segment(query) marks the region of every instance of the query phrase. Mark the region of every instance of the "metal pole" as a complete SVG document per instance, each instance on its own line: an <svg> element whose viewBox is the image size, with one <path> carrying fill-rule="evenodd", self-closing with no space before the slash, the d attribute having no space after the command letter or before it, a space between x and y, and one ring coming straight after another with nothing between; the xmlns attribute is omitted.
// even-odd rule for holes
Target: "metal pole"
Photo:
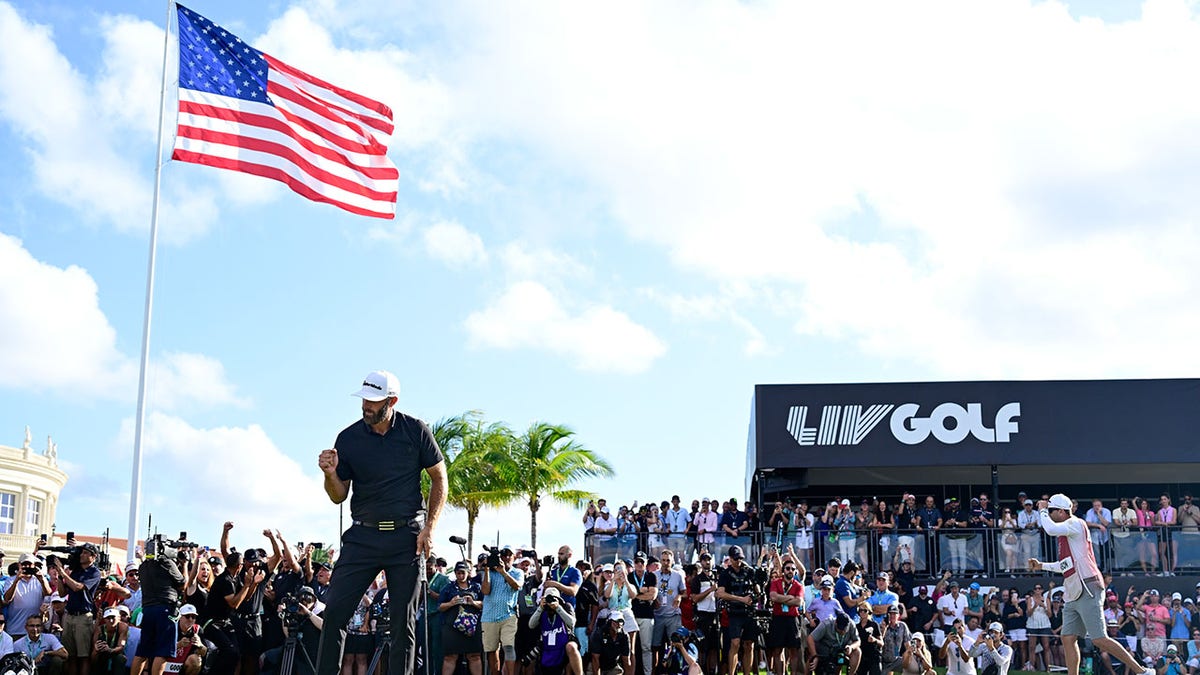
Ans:
<svg viewBox="0 0 1200 675"><path fill-rule="evenodd" d="M142 446L145 414L145 398L148 366L156 254L156 246L159 212L163 143L163 130L165 115L168 80L167 69L171 16L175 9L174 0L169 0L166 22L164 28L164 45L162 67L162 83L160 93L160 114L159 118L154 187L149 245L149 254L137 404L128 527L127 553L132 559L137 543L137 529L141 497Z"/></svg>

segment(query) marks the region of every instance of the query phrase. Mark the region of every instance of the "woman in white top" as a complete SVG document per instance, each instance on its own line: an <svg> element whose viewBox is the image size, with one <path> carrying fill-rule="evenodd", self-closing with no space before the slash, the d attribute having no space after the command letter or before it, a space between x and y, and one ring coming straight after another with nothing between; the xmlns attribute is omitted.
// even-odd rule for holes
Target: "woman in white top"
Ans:
<svg viewBox="0 0 1200 675"><path fill-rule="evenodd" d="M1035 670L1048 673L1050 648L1050 638L1052 634L1048 601L1044 594L1042 585L1038 583L1034 587L1032 592L1026 600L1027 632L1029 639L1029 662L1033 664ZM1041 645L1041 652L1037 651L1037 645Z"/></svg>
<svg viewBox="0 0 1200 675"><path fill-rule="evenodd" d="M1019 549L1019 542L1017 532L1017 521L1011 509L1006 507L1002 513L999 524L1001 531L999 535L1000 546L1005 555L1005 567L1003 571L1007 573L1018 567L1017 556Z"/></svg>

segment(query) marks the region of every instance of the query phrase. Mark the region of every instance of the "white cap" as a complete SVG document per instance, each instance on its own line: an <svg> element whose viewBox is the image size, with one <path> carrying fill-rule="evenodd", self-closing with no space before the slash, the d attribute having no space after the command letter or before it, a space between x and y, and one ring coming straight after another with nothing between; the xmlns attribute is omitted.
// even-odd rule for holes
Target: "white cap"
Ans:
<svg viewBox="0 0 1200 675"><path fill-rule="evenodd" d="M1004 633L1004 626L999 622L993 622L988 625L988 630L998 632Z"/></svg>
<svg viewBox="0 0 1200 675"><path fill-rule="evenodd" d="M609 572L614 571L614 567L613 563L604 563L601 567L601 572Z"/></svg>
<svg viewBox="0 0 1200 675"><path fill-rule="evenodd" d="M351 395L370 401L381 401L390 397L398 397L400 388L397 377L388 371L379 370L369 373L365 378L360 389Z"/></svg>
<svg viewBox="0 0 1200 675"><path fill-rule="evenodd" d="M24 564L26 563L35 564L39 562L39 558L33 554L27 553L22 553L18 560L19 564Z"/></svg>
<svg viewBox="0 0 1200 675"><path fill-rule="evenodd" d="M178 614L181 616L186 615L198 615L198 610L194 605L190 604L185 604L179 608Z"/></svg>
<svg viewBox="0 0 1200 675"><path fill-rule="evenodd" d="M841 506L849 506L851 501L847 498L843 498L840 503Z"/></svg>
<svg viewBox="0 0 1200 675"><path fill-rule="evenodd" d="M120 611L115 607L110 607L105 609L102 616L106 619L110 617L120 619Z"/></svg>
<svg viewBox="0 0 1200 675"><path fill-rule="evenodd" d="M66 598L56 593L49 598L49 602L53 603L56 602L65 602Z"/></svg>
<svg viewBox="0 0 1200 675"><path fill-rule="evenodd" d="M1175 592L1171 595L1172 600L1182 600L1182 594L1179 592Z"/></svg>
<svg viewBox="0 0 1200 675"><path fill-rule="evenodd" d="M1070 511L1072 508L1071 500L1064 494L1060 493L1056 493L1050 497L1048 504L1049 508L1060 509Z"/></svg>

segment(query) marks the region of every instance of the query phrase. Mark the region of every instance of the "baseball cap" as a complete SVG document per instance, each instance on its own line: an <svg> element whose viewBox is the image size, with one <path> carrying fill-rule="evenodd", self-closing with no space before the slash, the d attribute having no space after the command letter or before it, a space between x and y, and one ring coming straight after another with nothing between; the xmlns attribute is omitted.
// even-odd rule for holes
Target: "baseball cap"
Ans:
<svg viewBox="0 0 1200 675"><path fill-rule="evenodd" d="M850 504L850 500L846 498L843 498L840 503L841 506L849 506Z"/></svg>
<svg viewBox="0 0 1200 675"><path fill-rule="evenodd" d="M506 544L502 546L501 545L500 552L504 552L506 551L511 553L516 551L515 550L512 545Z"/></svg>
<svg viewBox="0 0 1200 675"><path fill-rule="evenodd" d="M618 611L614 612L610 611L609 620L613 621L624 624L624 617L622 612Z"/></svg>
<svg viewBox="0 0 1200 675"><path fill-rule="evenodd" d="M925 638L922 632L914 632L912 635L912 639L924 642Z"/></svg>
<svg viewBox="0 0 1200 675"><path fill-rule="evenodd" d="M699 559L703 560L704 559L712 559L712 555L709 551L705 551L701 553L700 552Z"/></svg>
<svg viewBox="0 0 1200 675"><path fill-rule="evenodd" d="M954 501L956 501L951 498L948 498L944 499L944 505L948 505Z"/></svg>
<svg viewBox="0 0 1200 675"><path fill-rule="evenodd" d="M812 573L814 577L817 576L823 576L827 573L825 569L823 568L816 568Z"/></svg>
<svg viewBox="0 0 1200 675"><path fill-rule="evenodd" d="M999 622L994 621L987 626L989 631L1004 633L1004 626Z"/></svg>
<svg viewBox="0 0 1200 675"><path fill-rule="evenodd" d="M1072 507L1071 501L1065 494L1057 493L1050 497L1048 504L1050 508L1070 511Z"/></svg>
<svg viewBox="0 0 1200 675"><path fill-rule="evenodd" d="M190 604L186 604L181 607L178 612L180 616L189 615L195 616L198 615L198 610L194 605Z"/></svg>
<svg viewBox="0 0 1200 675"><path fill-rule="evenodd" d="M398 397L400 388L397 377L388 371L378 370L370 373L364 378L361 388L351 395L370 401L381 401L390 397Z"/></svg>
<svg viewBox="0 0 1200 675"><path fill-rule="evenodd" d="M105 609L102 616L106 619L111 617L112 618L120 619L120 611L115 607L110 607Z"/></svg>
<svg viewBox="0 0 1200 675"><path fill-rule="evenodd" d="M1178 649L1176 645L1172 643L1167 646L1167 651L1170 652L1177 652Z"/></svg>
<svg viewBox="0 0 1200 675"><path fill-rule="evenodd" d="M899 614L899 606L895 604L890 604L887 613L892 614L894 613Z"/></svg>
<svg viewBox="0 0 1200 675"><path fill-rule="evenodd" d="M456 571L462 570L463 571L470 571L470 565L465 561L460 560L455 564L454 569Z"/></svg>
<svg viewBox="0 0 1200 675"><path fill-rule="evenodd" d="M49 601L52 603L59 602L65 602L66 598L58 594L55 594L50 597Z"/></svg>
<svg viewBox="0 0 1200 675"><path fill-rule="evenodd" d="M35 564L38 562L38 558L32 554L28 553L23 553L19 558L19 564Z"/></svg>
<svg viewBox="0 0 1200 675"><path fill-rule="evenodd" d="M312 586L304 585L299 587L297 591L297 595L301 597L311 597L315 598L315 592Z"/></svg>
<svg viewBox="0 0 1200 675"><path fill-rule="evenodd" d="M638 561L646 562L649 559L646 553L642 551L638 551L634 557L635 562Z"/></svg>
<svg viewBox="0 0 1200 675"><path fill-rule="evenodd" d="M742 548L738 545L734 545L729 548L728 552L729 558L736 560L740 560L744 558L744 553Z"/></svg>
<svg viewBox="0 0 1200 675"><path fill-rule="evenodd" d="M971 590L980 590L981 587L979 583L975 582L973 582L969 584L968 588Z"/></svg>
<svg viewBox="0 0 1200 675"><path fill-rule="evenodd" d="M602 507L601 506L600 512L605 514L609 514L610 512L610 508L606 505Z"/></svg>
<svg viewBox="0 0 1200 675"><path fill-rule="evenodd" d="M1156 589L1150 589L1149 591L1150 595L1155 596L1159 596L1160 592Z"/></svg>
<svg viewBox="0 0 1200 675"><path fill-rule="evenodd" d="M543 597L552 597L561 598L561 594L557 588L551 587L547 587L543 593Z"/></svg>
<svg viewBox="0 0 1200 675"><path fill-rule="evenodd" d="M924 594L928 593L928 587L923 585L918 588L918 592Z"/></svg>
<svg viewBox="0 0 1200 675"><path fill-rule="evenodd" d="M611 563L604 563L601 567L601 572L610 572L614 571L614 565Z"/></svg>
<svg viewBox="0 0 1200 675"><path fill-rule="evenodd" d="M884 571L879 571L876 576L876 579L882 579L886 580L890 579L888 573Z"/></svg>
<svg viewBox="0 0 1200 675"><path fill-rule="evenodd" d="M1173 592L1171 598L1173 600L1182 600L1182 594L1178 592Z"/></svg>
<svg viewBox="0 0 1200 675"><path fill-rule="evenodd" d="M821 588L827 587L831 588L835 585L832 580L828 578L824 578L820 583Z"/></svg>
<svg viewBox="0 0 1200 675"><path fill-rule="evenodd" d="M1030 499L1026 499L1024 502L1025 505L1032 505L1035 503Z"/></svg>
<svg viewBox="0 0 1200 675"><path fill-rule="evenodd" d="M951 580L948 585L948 588L957 588L959 587L959 583L957 581Z"/></svg>
<svg viewBox="0 0 1200 675"><path fill-rule="evenodd" d="M1019 491L1017 496L1019 497L1023 497L1027 496L1027 493L1023 491Z"/></svg>

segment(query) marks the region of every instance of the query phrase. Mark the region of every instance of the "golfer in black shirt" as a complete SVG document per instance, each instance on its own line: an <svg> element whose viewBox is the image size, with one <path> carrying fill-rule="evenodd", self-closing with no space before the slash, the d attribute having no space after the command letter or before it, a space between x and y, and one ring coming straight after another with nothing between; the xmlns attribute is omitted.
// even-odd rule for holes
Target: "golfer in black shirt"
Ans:
<svg viewBox="0 0 1200 675"><path fill-rule="evenodd" d="M394 409L400 389L396 377L385 371L370 372L355 395L362 399L362 418L338 434L334 449L323 450L318 457L326 492L333 503L343 503L354 486L350 507L353 525L343 533L341 551L325 598L326 605L317 666L318 675L336 675L340 669L347 624L368 586L381 570L385 572L390 596L392 640L388 673L395 675L410 675L414 672L416 611L421 579L418 558L429 555L433 531L446 500L447 480L442 454L427 425ZM423 469L431 479L427 512L423 503L420 482Z"/></svg>

